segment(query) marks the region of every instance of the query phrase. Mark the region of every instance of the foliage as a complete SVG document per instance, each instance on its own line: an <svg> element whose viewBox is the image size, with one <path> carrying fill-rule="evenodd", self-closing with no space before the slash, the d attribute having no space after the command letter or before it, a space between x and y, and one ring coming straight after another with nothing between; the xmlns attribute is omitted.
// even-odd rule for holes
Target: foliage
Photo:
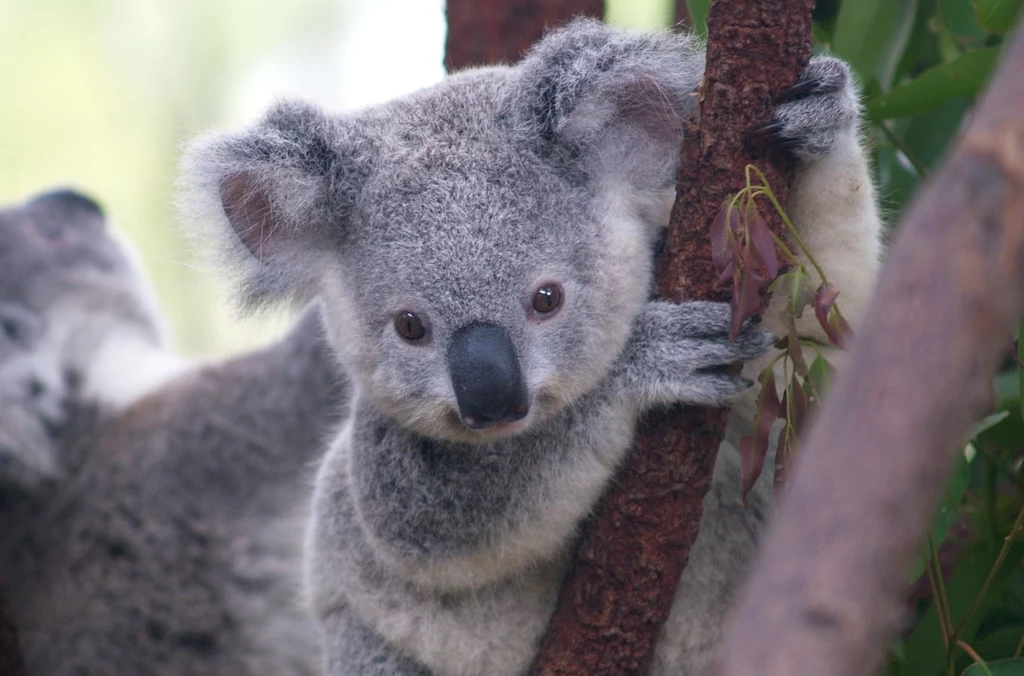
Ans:
<svg viewBox="0 0 1024 676"><path fill-rule="evenodd" d="M1024 540L1018 538L1024 526L1024 431L1022 394L1024 346L1013 346L1009 335L1006 368L994 381L995 409L972 430L928 533L922 535L921 558L909 573L911 618L893 650L887 676L1024 675ZM815 12L818 48L850 61L864 89L868 140L873 146L880 191L894 223L920 183L939 162L998 59L1005 32L1014 27L1022 0L821 0ZM742 441L745 489L750 487L764 463L773 423L781 427L777 443L782 467L798 441L804 421L828 384L829 368L820 352L808 366L802 355L809 344L792 330L783 342L783 397L778 395L777 370L766 369L759 379L764 386L753 436ZM757 292L775 276L766 274L778 264L763 252L763 232L754 197L769 198L768 186L751 183L749 169L747 188L725 205L712 233L718 267L724 280L732 280L738 323L757 310ZM813 306L832 343L840 344L845 323L838 314L830 321L836 289L829 287L824 271L793 264L793 254L782 247L783 274L772 285L790 299L791 323L807 305ZM702 24L704 1L687 2L697 26Z"/></svg>

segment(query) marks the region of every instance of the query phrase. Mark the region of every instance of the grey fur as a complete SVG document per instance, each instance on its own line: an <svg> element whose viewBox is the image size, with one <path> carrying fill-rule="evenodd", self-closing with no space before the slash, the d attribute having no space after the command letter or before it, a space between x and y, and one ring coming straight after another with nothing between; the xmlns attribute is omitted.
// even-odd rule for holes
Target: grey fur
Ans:
<svg viewBox="0 0 1024 676"><path fill-rule="evenodd" d="M0 209L0 341L0 485L31 490L58 477L60 470L51 432L63 421L63 404L69 393L70 383L81 380L86 365L104 335L111 331L111 323L128 325L155 345L163 344L163 329L145 281L114 239L104 233L104 217L96 203L67 189L42 194L22 205Z"/></svg>
<svg viewBox="0 0 1024 676"><path fill-rule="evenodd" d="M330 674L515 674L523 672L548 621L574 536L630 446L636 418L653 406L682 402L724 406L745 389L746 381L724 375L720 366L761 356L772 339L755 327L746 327L735 345L727 341L728 309L711 303L668 304L650 301L652 250L668 218L682 117L688 109L704 64L699 43L682 35L631 36L583 19L547 36L520 65L459 72L437 86L359 113L331 116L302 103L279 104L258 125L237 134L214 134L195 143L186 161L187 206L238 275L243 303L320 297L332 342L354 383L353 416L336 438L318 473L307 545L307 591L324 633ZM736 437L751 420L746 410L735 412L697 543L658 653L656 673L695 673L707 662L768 504L762 485L747 512L740 505ZM456 332L475 323L501 327L513 344L532 403L526 419L483 431L463 425L451 382L447 348ZM817 92L779 108L784 131L823 150L855 138L856 99L848 84L840 96ZM548 318L530 312L533 290L552 281L564 289L563 307ZM427 336L413 345L398 337L391 320L405 310L421 315Z"/></svg>
<svg viewBox="0 0 1024 676"><path fill-rule="evenodd" d="M16 405L30 410L35 404L6 367L15 363L60 373L62 416L43 423L54 470L43 483L0 483L0 576L5 582L30 674L119 674L280 676L317 673L321 659L315 622L296 601L305 499L313 466L346 406L346 384L325 341L318 310L310 311L287 337L264 349L220 363L190 369L120 411L87 396L83 379L97 360L95 349L139 330L155 339L156 309L141 301L140 284L121 246L110 238L97 211L94 222L82 223L83 212L55 214L48 226L40 222L32 203L0 212L2 255L23 266L10 285L0 284L2 302L36 319L39 330L0 364L0 391ZM91 334L87 343L56 341L55 336ZM149 367L136 361L122 365L124 374ZM43 237L50 226L60 227L63 237ZM15 446L16 458L36 450ZM5 430L10 409L0 409ZM0 276L11 270L0 263Z"/></svg>

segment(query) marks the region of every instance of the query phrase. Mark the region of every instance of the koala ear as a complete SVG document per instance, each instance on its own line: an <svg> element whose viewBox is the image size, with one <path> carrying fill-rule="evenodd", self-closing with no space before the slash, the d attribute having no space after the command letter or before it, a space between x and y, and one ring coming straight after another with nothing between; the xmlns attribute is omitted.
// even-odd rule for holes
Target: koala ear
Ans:
<svg viewBox="0 0 1024 676"><path fill-rule="evenodd" d="M599 174L594 178L624 181L639 190L661 190L673 181L678 160L683 116L695 107L694 93L704 71L703 45L692 36L676 33L631 34L608 27L593 19L579 19L545 37L521 63L519 117L538 141L540 153L569 170L585 167L588 174Z"/></svg>
<svg viewBox="0 0 1024 676"><path fill-rule="evenodd" d="M329 117L317 108L303 103L279 103L254 126L237 134L217 134L195 141L185 156L183 177L185 215L206 239L212 239L227 268L236 272L240 300L244 306L256 306L288 297L305 303L315 294L322 263L337 254L345 239L346 224L367 172L365 163L356 158L356 133L348 119Z"/></svg>

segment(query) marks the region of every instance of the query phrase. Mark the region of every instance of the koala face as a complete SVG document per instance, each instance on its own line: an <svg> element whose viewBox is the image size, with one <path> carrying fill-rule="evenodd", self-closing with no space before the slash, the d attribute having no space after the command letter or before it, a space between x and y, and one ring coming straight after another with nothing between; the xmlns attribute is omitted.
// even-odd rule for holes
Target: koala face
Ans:
<svg viewBox="0 0 1024 676"><path fill-rule="evenodd" d="M644 238L643 225L634 219L612 219L585 184L576 186L534 156L510 143L499 126L470 122L480 109L466 106L447 111L444 124L422 125L413 116L397 136L393 125L379 142L380 155L346 224L346 235L338 250L340 263L322 271L322 293L341 353L367 394L388 414L422 432L449 438L489 438L519 432L589 390L607 371L648 288L648 254L642 245L615 246L615 239L640 243ZM634 271L623 279L607 273L608 268Z"/></svg>
<svg viewBox="0 0 1024 676"><path fill-rule="evenodd" d="M202 139L193 148L185 166L200 221L218 224L222 247L241 272L243 292L251 303L282 296L321 297L335 347L359 389L391 418L428 436L476 442L523 432L594 388L607 375L651 286L651 246L666 215L664 202L671 198L682 111L700 72L699 57L692 71L678 67L686 38L664 37L665 71L673 73L668 91L663 77L651 78L650 45L609 41L598 25L567 36L565 43L549 40L519 67L470 70L408 97L352 115L332 117L304 104L281 104L251 131ZM600 39L605 49L587 66L570 61L582 53L575 42Z"/></svg>

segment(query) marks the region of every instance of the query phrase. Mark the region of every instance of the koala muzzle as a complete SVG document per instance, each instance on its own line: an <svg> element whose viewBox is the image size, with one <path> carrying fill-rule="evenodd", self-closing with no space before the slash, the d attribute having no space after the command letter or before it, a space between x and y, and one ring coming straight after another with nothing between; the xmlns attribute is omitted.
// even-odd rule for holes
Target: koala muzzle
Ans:
<svg viewBox="0 0 1024 676"><path fill-rule="evenodd" d="M462 328L454 335L448 351L449 368L461 418L468 427L475 429L486 429L503 422L513 422L524 418L529 410L528 398L515 348L504 328L491 324L475 323Z"/></svg>

